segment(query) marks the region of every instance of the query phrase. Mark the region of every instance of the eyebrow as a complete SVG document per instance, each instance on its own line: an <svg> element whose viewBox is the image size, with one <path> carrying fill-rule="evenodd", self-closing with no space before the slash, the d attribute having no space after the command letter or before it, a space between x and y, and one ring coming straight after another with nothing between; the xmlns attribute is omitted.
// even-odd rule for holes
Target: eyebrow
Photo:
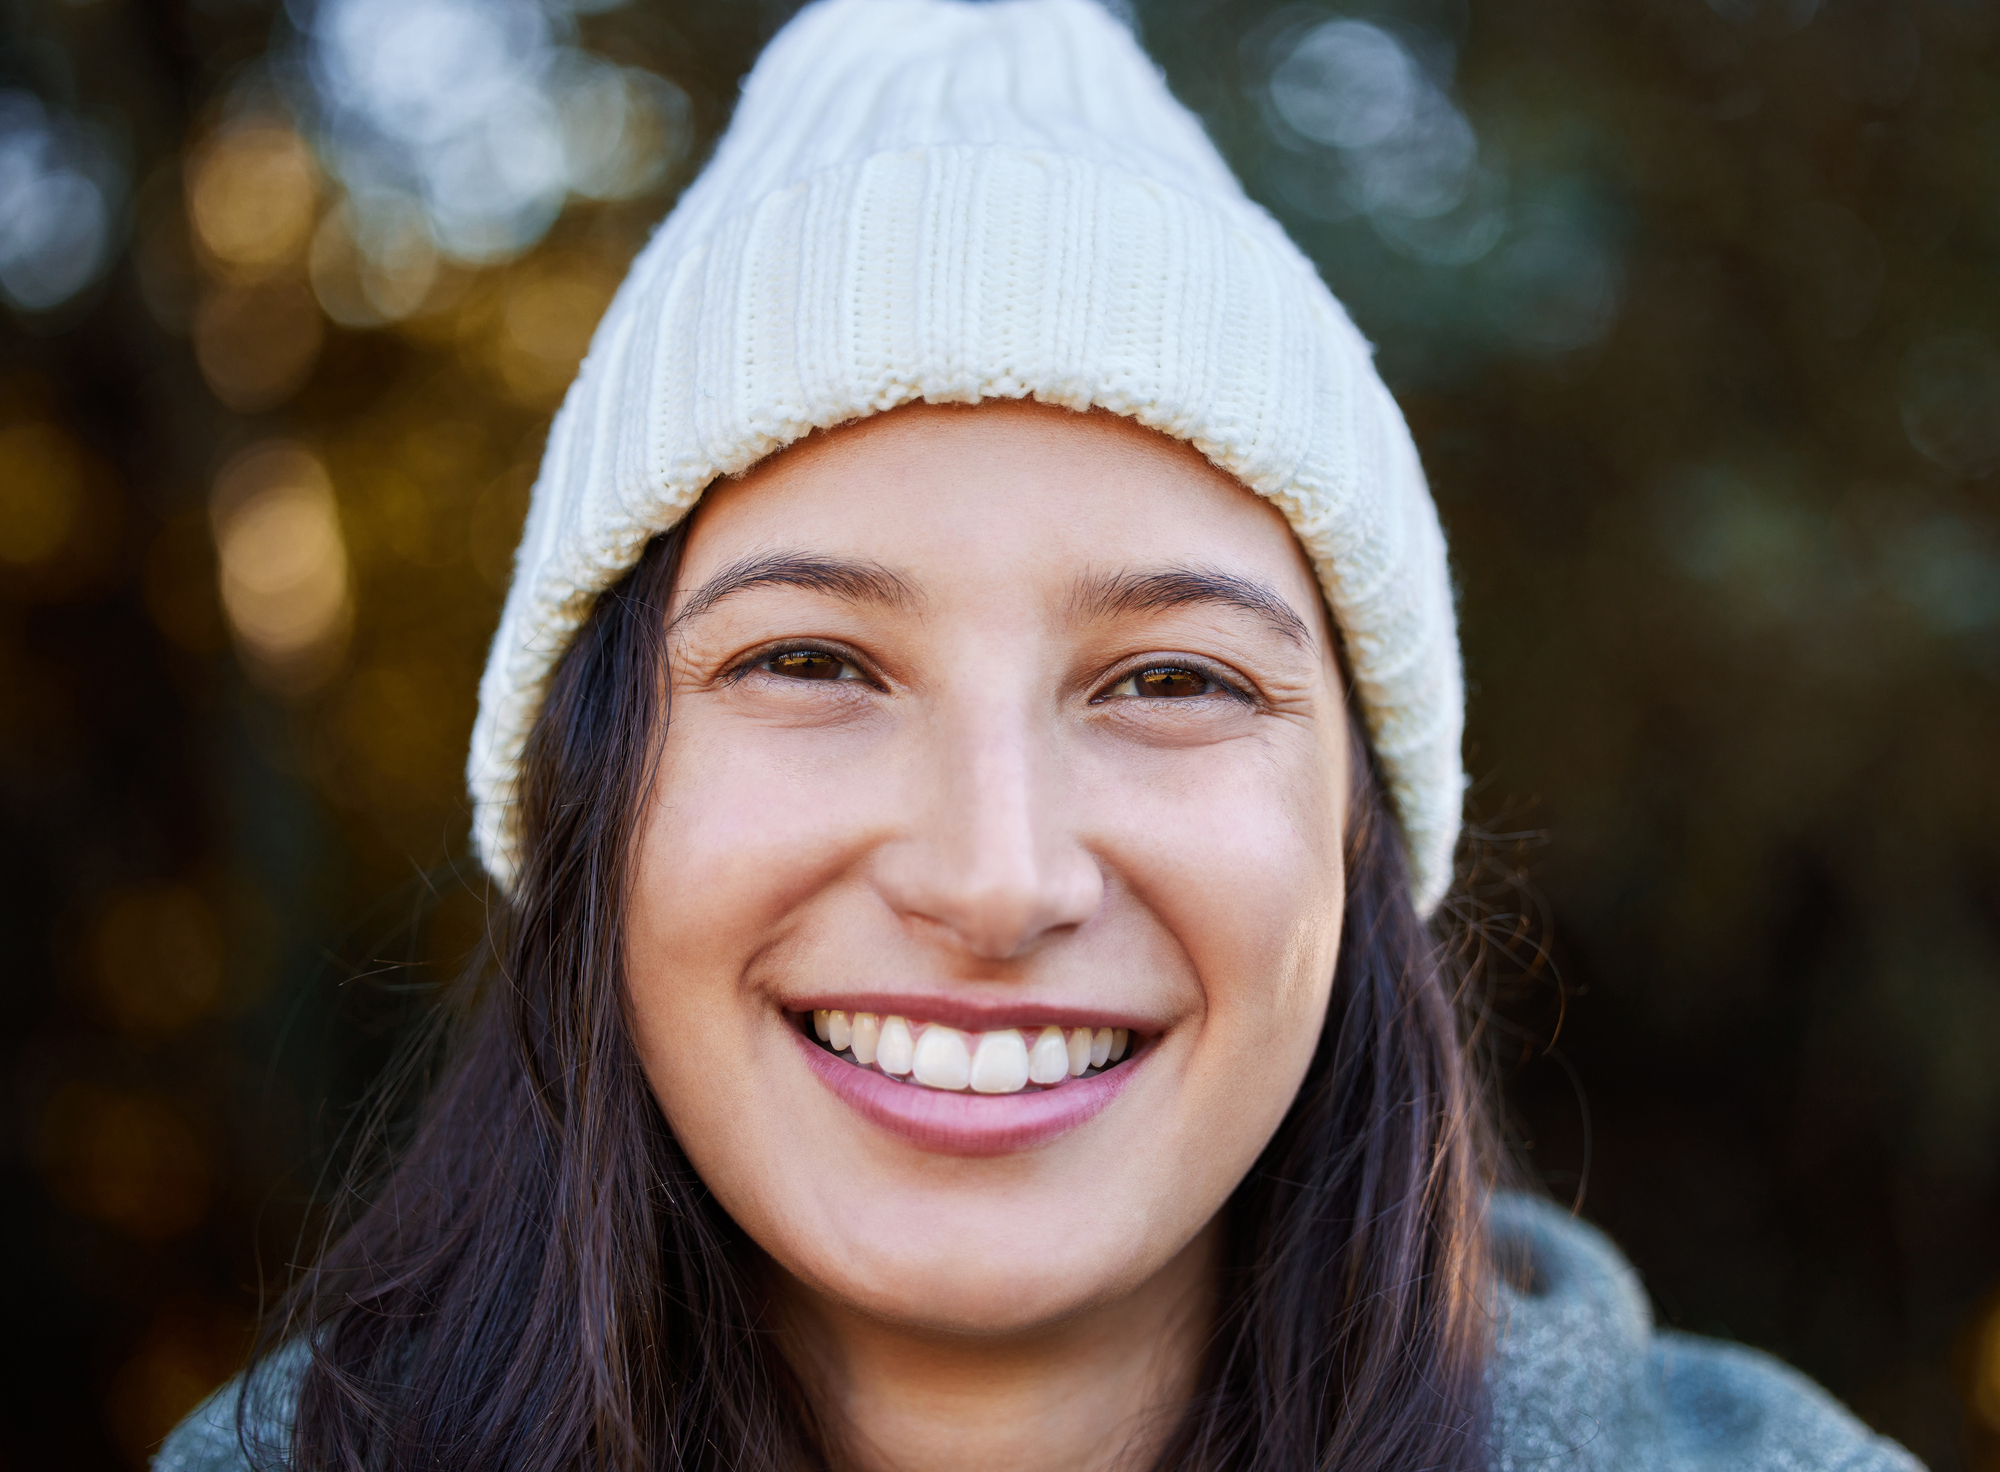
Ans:
<svg viewBox="0 0 2000 1472"><path fill-rule="evenodd" d="M1212 569L1196 567L1173 567L1097 576L1080 581L1072 597L1072 607L1080 616L1100 618L1152 612L1199 604L1228 607L1257 616L1294 643L1308 649L1313 646L1313 634L1303 619L1274 591L1252 580Z"/></svg>
<svg viewBox="0 0 2000 1472"><path fill-rule="evenodd" d="M854 603L872 603L907 609L920 601L916 590L900 576L877 564L803 552L781 552L748 557L721 570L694 591L674 622L680 624L705 614L729 597L754 588L771 586L801 588L829 594Z"/></svg>

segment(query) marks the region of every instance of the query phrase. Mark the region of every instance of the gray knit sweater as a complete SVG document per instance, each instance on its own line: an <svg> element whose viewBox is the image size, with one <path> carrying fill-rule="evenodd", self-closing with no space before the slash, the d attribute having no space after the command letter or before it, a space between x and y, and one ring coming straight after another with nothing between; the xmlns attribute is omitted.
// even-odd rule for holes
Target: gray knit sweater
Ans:
<svg viewBox="0 0 2000 1472"><path fill-rule="evenodd" d="M1807 1379L1758 1351L1653 1328L1647 1301L1632 1269L1603 1236L1547 1202L1503 1194L1492 1202L1494 1244L1509 1285L1499 1288L1494 1355L1489 1366L1492 1401L1489 1465L1493 1472L1869 1472L1923 1472L1898 1445L1874 1435ZM167 1440L154 1464L155 1472L247 1472L252 1465L238 1447L234 1409L241 1382L233 1382L195 1411ZM286 1387L278 1386L271 1420L252 1429L266 1446L282 1439ZM272 1367L280 1375L297 1362L281 1355Z"/></svg>

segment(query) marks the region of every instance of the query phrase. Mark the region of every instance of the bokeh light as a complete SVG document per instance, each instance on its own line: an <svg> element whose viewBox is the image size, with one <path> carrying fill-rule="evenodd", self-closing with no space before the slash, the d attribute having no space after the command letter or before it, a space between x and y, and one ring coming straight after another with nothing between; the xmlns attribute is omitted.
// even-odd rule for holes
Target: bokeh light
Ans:
<svg viewBox="0 0 2000 1472"><path fill-rule="evenodd" d="M1523 190L1503 146L1484 143L1455 91L1464 15L1448 5L1374 7L1366 19L1311 6L1284 7L1245 34L1250 99L1270 144L1259 161L1270 187L1289 213L1334 231L1349 274L1394 280L1395 269L1377 262L1355 232L1364 229L1375 248L1433 277L1417 294L1447 293L1459 299L1457 312L1430 320L1423 332L1438 352L1459 360L1496 350L1539 357L1568 354L1601 340L1616 320L1623 283L1618 253L1577 179L1548 179L1538 190Z"/></svg>
<svg viewBox="0 0 2000 1472"><path fill-rule="evenodd" d="M406 197L390 195L377 200L369 210L358 209L352 201L344 201L324 216L312 241L310 264L311 284L328 318L347 327L366 328L399 321L422 309L440 278L440 259L421 209Z"/></svg>
<svg viewBox="0 0 2000 1472"><path fill-rule="evenodd" d="M190 885L151 883L125 888L108 897L90 929L90 972L97 999L114 1025L130 1031L161 1033L177 1030L212 1010L223 997L222 931L201 894Z"/></svg>
<svg viewBox="0 0 2000 1472"><path fill-rule="evenodd" d="M1479 149L1471 126L1407 48L1381 26L1344 18L1317 23L1286 48L1268 83L1275 113L1307 140L1340 150L1349 168L1339 199L1351 212L1425 218L1449 211L1466 197Z"/></svg>
<svg viewBox="0 0 2000 1472"><path fill-rule="evenodd" d="M317 0L307 30L306 53L324 150L350 193L349 241L388 272L409 211L420 207L439 250L464 262L488 262L515 256L545 235L571 194L608 201L644 194L678 165L690 141L685 93L664 78L588 55L565 39L573 27L570 7L531 0Z"/></svg>
<svg viewBox="0 0 2000 1472"><path fill-rule="evenodd" d="M262 684L285 694L302 694L324 683L339 666L351 622L347 556L331 484L323 464L301 445L269 441L242 452L219 474L211 502L222 604L247 667Z"/></svg>
<svg viewBox="0 0 2000 1472"><path fill-rule="evenodd" d="M483 351L488 365L509 396L527 408L553 409L575 376L589 342L590 335L616 288L617 278L590 259L557 257L517 274L508 282L485 329Z"/></svg>
<svg viewBox="0 0 2000 1472"><path fill-rule="evenodd" d="M322 317L310 293L294 281L278 280L216 285L204 294L193 314L192 331L197 361L206 382L223 405L248 414L284 402L305 383L322 345Z"/></svg>
<svg viewBox="0 0 2000 1472"><path fill-rule="evenodd" d="M1960 333L1929 339L1912 350L1903 368L1902 418L1912 444L1925 455L1947 469L1969 477L1983 477L2000 465L2000 350L1977 336Z"/></svg>
<svg viewBox="0 0 2000 1472"><path fill-rule="evenodd" d="M196 1135L169 1102L150 1096L72 1082L58 1091L41 1112L41 1168L59 1197L80 1215L106 1224L139 1241L152 1242L186 1232L200 1223L208 1210L211 1188L210 1167Z"/></svg>
<svg viewBox="0 0 2000 1472"><path fill-rule="evenodd" d="M61 550L82 513L83 473L76 448L57 428L45 422L29 420L0 427L0 464L7 468L0 480L0 562L27 565L45 561Z"/></svg>
<svg viewBox="0 0 2000 1472"><path fill-rule="evenodd" d="M1996 1300L1989 1310L1975 1323L1970 1361L1971 1403L1976 1414L1993 1434L2000 1435L2000 1300Z"/></svg>
<svg viewBox="0 0 2000 1472"><path fill-rule="evenodd" d="M189 212L197 236L210 255L225 267L262 273L284 265L300 253L313 229L317 192L316 167L303 141L288 127L268 125L228 128L212 139L190 163Z"/></svg>
<svg viewBox="0 0 2000 1472"><path fill-rule="evenodd" d="M56 308L94 281L111 262L122 178L102 141L64 115L51 112L33 92L0 86L0 296L19 311L34 313Z"/></svg>

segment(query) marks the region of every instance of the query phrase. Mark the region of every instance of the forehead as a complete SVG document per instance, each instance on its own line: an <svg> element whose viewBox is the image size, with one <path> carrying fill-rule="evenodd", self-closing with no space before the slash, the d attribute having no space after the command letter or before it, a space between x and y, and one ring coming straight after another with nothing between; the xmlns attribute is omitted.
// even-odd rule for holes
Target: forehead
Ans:
<svg viewBox="0 0 2000 1472"><path fill-rule="evenodd" d="M1257 578L1310 610L1318 601L1317 582L1281 513L1184 444L1105 411L1082 413L1031 402L1002 401L972 406L910 405L813 436L767 459L740 478L713 486L695 512L684 567L697 578L747 553L802 548L867 559L930 582L1009 569L1008 575L1103 573L1138 564L1194 562Z"/></svg>

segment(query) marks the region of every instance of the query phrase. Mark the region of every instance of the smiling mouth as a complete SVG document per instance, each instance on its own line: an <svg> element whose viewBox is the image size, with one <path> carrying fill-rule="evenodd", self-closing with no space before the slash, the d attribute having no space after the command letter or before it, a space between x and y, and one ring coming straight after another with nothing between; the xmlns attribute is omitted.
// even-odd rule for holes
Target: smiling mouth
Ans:
<svg viewBox="0 0 2000 1472"><path fill-rule="evenodd" d="M1136 1045L1128 1028L1043 1026L972 1032L895 1015L820 1009L800 1018L826 1050L854 1065L927 1090L998 1095L1053 1089L1071 1081L1098 1076L1123 1061Z"/></svg>

